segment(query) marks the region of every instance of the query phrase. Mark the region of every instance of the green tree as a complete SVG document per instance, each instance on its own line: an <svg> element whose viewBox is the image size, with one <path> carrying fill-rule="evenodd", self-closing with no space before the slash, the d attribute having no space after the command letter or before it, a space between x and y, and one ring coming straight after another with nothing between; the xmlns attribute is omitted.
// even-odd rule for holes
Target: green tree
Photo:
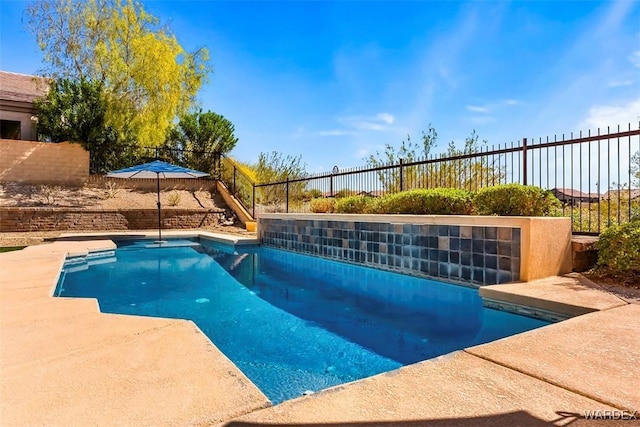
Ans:
<svg viewBox="0 0 640 427"><path fill-rule="evenodd" d="M167 26L161 26L157 18L144 11L142 4L131 0L36 0L27 6L28 29L33 33L44 54L45 75L100 82L103 86L106 96L107 108L105 120L119 135L132 134L140 146L154 146L164 142L166 131L176 118L188 111L194 102L197 92L209 74L208 51L203 48L191 53L185 51Z"/></svg>
<svg viewBox="0 0 640 427"><path fill-rule="evenodd" d="M107 105L103 88L100 83L83 80L77 81L66 79L58 79L51 82L49 90L46 95L34 102L37 120L37 131L40 140L55 142L68 141L81 144L90 154L91 172L96 173L101 173L124 166L130 165L137 157L137 146L128 139L123 137L110 126L106 124L105 118L107 109Z"/></svg>
<svg viewBox="0 0 640 427"><path fill-rule="evenodd" d="M167 148L174 149L174 154L182 153L179 159L186 165L194 169L212 173L220 155L229 151L234 148L238 140L234 135L234 125L221 115L208 111L204 113L200 110L193 113L182 116L178 124L171 128L168 133L165 145Z"/></svg>

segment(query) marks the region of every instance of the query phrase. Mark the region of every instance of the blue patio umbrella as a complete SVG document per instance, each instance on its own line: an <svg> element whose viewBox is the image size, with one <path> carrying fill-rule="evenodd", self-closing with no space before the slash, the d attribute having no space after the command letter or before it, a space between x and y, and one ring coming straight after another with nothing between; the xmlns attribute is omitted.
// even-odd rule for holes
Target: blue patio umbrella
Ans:
<svg viewBox="0 0 640 427"><path fill-rule="evenodd" d="M106 176L112 178L132 178L153 179L157 179L157 197L158 221L159 241L162 241L161 234L162 227L161 223L160 180L162 178L199 178L208 176L209 174L157 160L155 161L126 168L110 172Z"/></svg>

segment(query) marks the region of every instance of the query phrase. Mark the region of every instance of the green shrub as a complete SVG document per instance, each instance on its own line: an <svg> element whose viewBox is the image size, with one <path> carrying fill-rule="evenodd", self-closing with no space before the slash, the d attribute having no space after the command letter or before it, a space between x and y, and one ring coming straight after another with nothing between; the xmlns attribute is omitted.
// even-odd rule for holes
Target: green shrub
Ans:
<svg viewBox="0 0 640 427"><path fill-rule="evenodd" d="M636 220L628 223L609 227L601 233L596 246L599 251L597 264L600 268L617 275L627 276L640 275L640 220Z"/></svg>
<svg viewBox="0 0 640 427"><path fill-rule="evenodd" d="M523 216L547 216L556 212L561 206L560 201L550 192L536 187L517 184L506 184L483 188L479 190L474 199L475 209L479 215Z"/></svg>
<svg viewBox="0 0 640 427"><path fill-rule="evenodd" d="M336 199L332 198L315 198L310 201L310 208L311 212L318 213L333 213L335 209Z"/></svg>
<svg viewBox="0 0 640 427"><path fill-rule="evenodd" d="M335 210L336 213L343 213L358 214L369 213L368 207L374 199L369 196L360 195L356 196L350 196L341 198L336 201Z"/></svg>
<svg viewBox="0 0 640 427"><path fill-rule="evenodd" d="M416 189L388 195L384 196L379 203L379 213L402 214L423 214L446 215L467 215L473 213L473 198L471 193L465 190L448 188L436 188L432 189Z"/></svg>

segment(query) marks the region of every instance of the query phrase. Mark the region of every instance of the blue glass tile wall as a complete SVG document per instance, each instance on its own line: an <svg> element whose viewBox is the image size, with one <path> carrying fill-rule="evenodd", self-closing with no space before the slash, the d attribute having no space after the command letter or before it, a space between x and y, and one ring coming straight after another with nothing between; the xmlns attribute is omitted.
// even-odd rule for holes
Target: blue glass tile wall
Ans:
<svg viewBox="0 0 640 427"><path fill-rule="evenodd" d="M370 222L259 218L260 241L263 245L396 271L409 274L480 285L503 283L519 280L521 236L520 228L508 227L386 223Z"/></svg>

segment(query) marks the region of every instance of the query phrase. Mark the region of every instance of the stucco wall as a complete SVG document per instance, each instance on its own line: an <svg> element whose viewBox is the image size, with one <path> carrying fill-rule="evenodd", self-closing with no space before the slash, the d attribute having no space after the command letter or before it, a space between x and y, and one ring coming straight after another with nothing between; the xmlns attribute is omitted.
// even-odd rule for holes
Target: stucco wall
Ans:
<svg viewBox="0 0 640 427"><path fill-rule="evenodd" d="M39 184L70 184L74 185L81 184L89 176L89 153L78 144L66 143L46 143L30 141L0 139L0 182L19 182Z"/></svg>

